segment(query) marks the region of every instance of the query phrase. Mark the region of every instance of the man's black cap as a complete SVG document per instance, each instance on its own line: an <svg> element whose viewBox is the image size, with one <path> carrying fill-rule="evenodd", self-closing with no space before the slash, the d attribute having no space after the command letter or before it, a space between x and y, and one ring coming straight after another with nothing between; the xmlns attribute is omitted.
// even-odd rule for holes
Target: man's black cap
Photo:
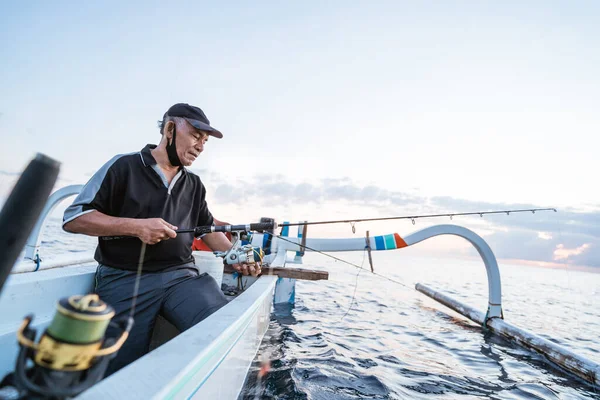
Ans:
<svg viewBox="0 0 600 400"><path fill-rule="evenodd" d="M185 103L177 103L168 109L163 118L163 121L166 116L175 117L180 117L185 119L194 127L199 130L207 132L210 135L219 138L223 137L222 133L218 130L210 126L210 123L203 111L199 108Z"/></svg>

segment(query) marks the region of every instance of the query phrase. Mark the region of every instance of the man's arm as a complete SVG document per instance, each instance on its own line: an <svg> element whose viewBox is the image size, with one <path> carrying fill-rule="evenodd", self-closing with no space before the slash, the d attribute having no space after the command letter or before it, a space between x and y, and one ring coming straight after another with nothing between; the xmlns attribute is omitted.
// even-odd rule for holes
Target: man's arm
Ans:
<svg viewBox="0 0 600 400"><path fill-rule="evenodd" d="M214 251L225 251L229 250L232 246L232 242L228 239L227 235L232 235L229 233L226 235L220 232L216 232L207 234L202 237L202 241ZM213 217L214 226L221 226L232 225L228 222L222 221L217 219Z"/></svg>
<svg viewBox="0 0 600 400"><path fill-rule="evenodd" d="M83 214L72 220L64 224L63 229L72 233L79 233L94 236L133 236L148 244L155 244L161 241L176 237L176 232L177 227L170 224L160 218L140 219L113 217L95 210L88 213Z"/></svg>
<svg viewBox="0 0 600 400"><path fill-rule="evenodd" d="M232 246L232 244L229 240L223 233L219 232L212 232L214 233L209 233L202 236L202 240L211 250L216 251L225 251L229 250Z"/></svg>

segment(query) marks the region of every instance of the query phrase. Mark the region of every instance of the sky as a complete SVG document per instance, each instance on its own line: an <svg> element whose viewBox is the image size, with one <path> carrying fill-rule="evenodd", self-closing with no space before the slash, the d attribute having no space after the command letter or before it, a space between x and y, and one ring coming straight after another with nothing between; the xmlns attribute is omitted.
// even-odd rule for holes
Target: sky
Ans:
<svg viewBox="0 0 600 400"><path fill-rule="evenodd" d="M3 2L0 7L0 136L4 144L0 164L0 196L6 196L22 170L36 152L42 152L62 162L58 186L84 182L115 154L134 152L161 139L156 123L173 103L185 102L202 107L213 125L224 133L223 140L212 139L192 168L207 186L209 207L217 218L234 223L248 223L264 216L290 221L359 218L530 207L556 207L559 212L445 220L357 224L357 234L407 233L434 224L451 222L466 226L485 238L500 259L518 259L540 264L600 266L600 190L597 184L600 94L600 3L596 1L456 1L427 1L227 2L93 2ZM454 238L439 238L418 246L424 251L459 256L477 255L467 242ZM353 236L347 225L310 228L311 236Z"/></svg>

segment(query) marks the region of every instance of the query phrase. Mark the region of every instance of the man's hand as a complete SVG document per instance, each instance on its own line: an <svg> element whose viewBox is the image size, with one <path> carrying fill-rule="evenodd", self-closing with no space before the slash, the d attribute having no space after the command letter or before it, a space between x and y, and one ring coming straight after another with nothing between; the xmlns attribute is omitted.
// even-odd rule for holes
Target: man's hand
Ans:
<svg viewBox="0 0 600 400"><path fill-rule="evenodd" d="M137 223L137 232L136 236L143 242L150 245L153 245L163 240L167 240L170 238L175 238L177 235L175 231L179 228L176 226L172 225L160 218L152 218L148 219L140 219Z"/></svg>
<svg viewBox="0 0 600 400"><path fill-rule="evenodd" d="M258 263L252 264L248 264L244 263L240 264L235 264L231 266L238 272L243 274L241 275L250 275L254 277L258 276L262 271L261 266L261 264L257 262Z"/></svg>

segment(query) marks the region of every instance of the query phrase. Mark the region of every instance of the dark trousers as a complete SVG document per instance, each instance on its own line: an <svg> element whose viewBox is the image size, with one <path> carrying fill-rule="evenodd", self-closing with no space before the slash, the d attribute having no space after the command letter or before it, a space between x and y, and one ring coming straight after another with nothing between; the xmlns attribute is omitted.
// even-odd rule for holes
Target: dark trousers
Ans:
<svg viewBox="0 0 600 400"><path fill-rule="evenodd" d="M114 359L110 362L106 377L139 358L148 352L156 319L160 314L181 332L187 330L213 313L226 304L227 300L214 279L208 274L200 274L193 263L159 272L146 272L141 275L134 317L135 322L128 338ZM96 274L96 292L101 299L115 309L115 320L127 317L130 312L136 276L136 272L112 268L99 264ZM109 328L107 335L113 337L119 334Z"/></svg>

